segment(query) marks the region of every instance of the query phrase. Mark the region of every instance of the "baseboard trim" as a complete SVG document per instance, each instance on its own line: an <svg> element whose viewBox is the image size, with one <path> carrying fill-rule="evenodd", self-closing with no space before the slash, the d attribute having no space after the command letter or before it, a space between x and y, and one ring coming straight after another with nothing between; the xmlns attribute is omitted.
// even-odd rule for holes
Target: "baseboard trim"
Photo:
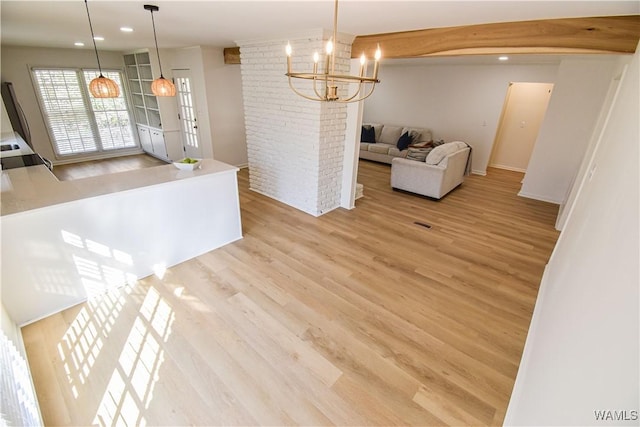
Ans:
<svg viewBox="0 0 640 427"><path fill-rule="evenodd" d="M519 191L518 196L536 200L555 204L560 205L562 204L562 201L555 200L547 197L535 194Z"/></svg>
<svg viewBox="0 0 640 427"><path fill-rule="evenodd" d="M491 167L506 170L523 173L526 173L526 169L513 167L504 165L494 164L492 164L488 166Z"/></svg>
<svg viewBox="0 0 640 427"><path fill-rule="evenodd" d="M274 196L270 194L264 192L258 189L254 188L250 185L248 189L264 196L277 201L305 213L315 217L319 217L321 215L327 212L320 213L316 213L295 205L290 202Z"/></svg>
<svg viewBox="0 0 640 427"><path fill-rule="evenodd" d="M471 173L475 175L485 176L487 175L486 170L472 170Z"/></svg>

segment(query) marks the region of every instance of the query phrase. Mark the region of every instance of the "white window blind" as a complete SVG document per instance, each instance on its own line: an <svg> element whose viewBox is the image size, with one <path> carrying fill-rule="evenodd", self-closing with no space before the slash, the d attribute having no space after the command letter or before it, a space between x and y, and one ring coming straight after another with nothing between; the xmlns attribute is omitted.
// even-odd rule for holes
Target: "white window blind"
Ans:
<svg viewBox="0 0 640 427"><path fill-rule="evenodd" d="M38 69L33 69L34 80L37 86L42 107L56 154L63 156L97 152L134 147L137 145L134 137L130 116L124 96L124 87L119 71L102 71L105 76L115 81L121 89L120 96L116 98L101 99L95 98L88 91L89 82L99 74L94 70L62 69Z"/></svg>
<svg viewBox="0 0 640 427"><path fill-rule="evenodd" d="M103 150L109 150L133 147L136 145L134 137L132 133L132 126L128 109L124 96L124 92L122 89L118 98L97 98L90 96L91 105L95 118ZM124 87L119 72L110 72L104 71L103 75L108 78L112 79L121 89ZM99 71L84 71L85 82L87 87L91 81L99 75Z"/></svg>

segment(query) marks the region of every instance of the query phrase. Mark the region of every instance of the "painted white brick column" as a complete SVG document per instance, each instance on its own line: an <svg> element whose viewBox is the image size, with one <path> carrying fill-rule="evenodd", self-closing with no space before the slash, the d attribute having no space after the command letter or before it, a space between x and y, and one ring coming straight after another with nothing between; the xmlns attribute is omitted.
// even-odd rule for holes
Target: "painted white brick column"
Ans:
<svg viewBox="0 0 640 427"><path fill-rule="evenodd" d="M286 63L285 46L289 41L293 49L292 66L294 71L311 72L313 68L313 54L316 50L323 58L324 46L330 35L328 31L318 30L307 35L289 39L240 41L241 66L250 184L250 189L280 201L315 216L321 215L341 205L342 174L347 111L345 104L311 101L300 97L291 90L286 75ZM336 45L336 73L347 74L350 69L350 59L352 36L339 35ZM295 81L302 90L309 88L309 81Z"/></svg>

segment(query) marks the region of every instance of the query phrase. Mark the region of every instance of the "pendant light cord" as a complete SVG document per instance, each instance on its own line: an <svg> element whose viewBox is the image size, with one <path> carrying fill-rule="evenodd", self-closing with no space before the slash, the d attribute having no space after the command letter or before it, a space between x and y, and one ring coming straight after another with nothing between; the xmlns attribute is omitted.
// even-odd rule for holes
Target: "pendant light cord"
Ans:
<svg viewBox="0 0 640 427"><path fill-rule="evenodd" d="M160 78L164 79L163 75L162 70L160 59L158 46L156 33L154 17L153 16L153 10L150 10L152 19L152 24L153 28L154 38L156 49L158 61L160 72Z"/></svg>
<svg viewBox="0 0 640 427"><path fill-rule="evenodd" d="M101 67L98 54L97 47L93 30L92 25L92 24L89 12L88 4L87 0L85 0L85 4L89 23L90 27L91 34L97 61L99 69L99 77L103 77L103 75L101 71Z"/></svg>

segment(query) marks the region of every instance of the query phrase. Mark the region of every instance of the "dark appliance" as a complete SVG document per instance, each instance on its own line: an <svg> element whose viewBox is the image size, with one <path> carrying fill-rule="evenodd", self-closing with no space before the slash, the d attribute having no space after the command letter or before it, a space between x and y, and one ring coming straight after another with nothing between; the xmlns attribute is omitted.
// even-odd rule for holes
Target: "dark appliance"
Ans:
<svg viewBox="0 0 640 427"><path fill-rule="evenodd" d="M10 120L13 130L18 133L34 152L29 126L25 115L16 97L12 82L1 82L0 92L4 102L8 116ZM50 160L36 154L23 156L23 159L17 159L3 158L2 161L3 168L12 168L24 166L29 166L39 164L45 164L51 171L53 168L53 164Z"/></svg>
<svg viewBox="0 0 640 427"><path fill-rule="evenodd" d="M0 91L12 126L14 131L18 133L27 144L33 149L30 131L25 115L15 95L15 91L11 82L2 82Z"/></svg>

